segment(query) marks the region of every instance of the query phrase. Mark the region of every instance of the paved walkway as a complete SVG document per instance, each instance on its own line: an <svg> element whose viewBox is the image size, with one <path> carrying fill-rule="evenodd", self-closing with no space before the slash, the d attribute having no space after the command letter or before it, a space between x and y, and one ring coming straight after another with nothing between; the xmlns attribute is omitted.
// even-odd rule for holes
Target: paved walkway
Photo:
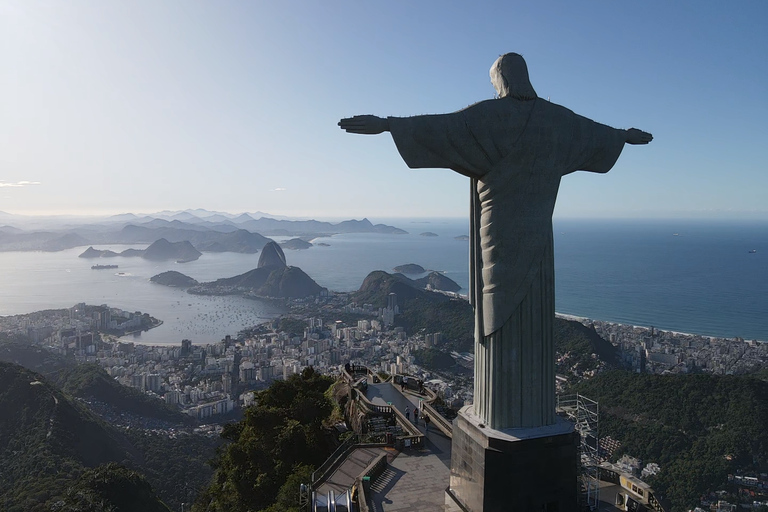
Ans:
<svg viewBox="0 0 768 512"><path fill-rule="evenodd" d="M420 417L418 427L426 435L423 448L419 450L407 450L400 453L389 464L386 470L372 484L372 504L374 512L418 511L423 512L444 512L445 490L448 485L450 464L451 440L433 426L426 432L424 424ZM413 409L418 406L418 399L410 395L404 395L394 386L388 383L369 385L366 395L371 402L376 398L390 403L404 413L405 407L409 407L413 418Z"/></svg>
<svg viewBox="0 0 768 512"><path fill-rule="evenodd" d="M398 408L404 415L406 406L412 411L416 407L418 407L418 399L410 395L406 395L400 392L397 387L386 381L385 383L369 384L365 394L370 401L376 403L389 403Z"/></svg>
<svg viewBox="0 0 768 512"><path fill-rule="evenodd" d="M445 490L448 485L449 477L449 468L441 461L439 457L425 449L417 452L401 452L388 466L384 473L373 482L371 502L373 511L378 512L412 511L427 512L444 512Z"/></svg>
<svg viewBox="0 0 768 512"><path fill-rule="evenodd" d="M394 450L376 447L374 448L363 447L355 449L352 453L350 453L344 461L317 489L318 494L325 495L330 490L334 490L336 494L344 493L352 486L355 480L372 461L382 453L390 453L394 454Z"/></svg>
<svg viewBox="0 0 768 512"><path fill-rule="evenodd" d="M413 423L413 410L418 407L418 398L412 395L401 393L397 387L389 383L370 384L366 392L366 397L373 402L384 403L389 403L398 408L404 415L406 406L411 410L410 418ZM427 435L424 441L426 449L437 456L446 467L450 468L451 439L446 436L438 429L433 424L429 429L428 434L422 418L420 416L417 426L419 430Z"/></svg>

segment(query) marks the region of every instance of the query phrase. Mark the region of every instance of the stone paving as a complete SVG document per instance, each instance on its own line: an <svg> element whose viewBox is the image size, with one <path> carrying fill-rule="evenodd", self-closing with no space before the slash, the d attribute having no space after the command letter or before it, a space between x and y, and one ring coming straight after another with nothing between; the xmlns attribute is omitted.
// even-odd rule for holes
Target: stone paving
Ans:
<svg viewBox="0 0 768 512"><path fill-rule="evenodd" d="M372 483L372 510L376 512L392 512L396 511L443 512L445 500L445 490L448 485L449 477L449 469L437 455L426 449L420 451L402 452L390 463L384 473Z"/></svg>
<svg viewBox="0 0 768 512"><path fill-rule="evenodd" d="M352 487L355 480L372 461L382 453L394 453L394 450L382 448L373 448L365 447L363 448L357 448L351 453L347 457L343 462L323 483L317 490L318 494L325 495L329 490L333 490L337 494L343 493Z"/></svg>
<svg viewBox="0 0 768 512"><path fill-rule="evenodd" d="M419 450L411 449L401 452L390 453L385 471L371 483L370 508L375 512L416 511L421 512L445 512L445 491L449 481L450 454L451 440L433 426L427 433L424 424L421 420L417 426L426 436L423 448ZM364 461L370 458L370 462L381 452L368 449L357 449L318 490L326 493L330 488L337 492L346 490L354 479L368 465ZM405 395L390 383L370 384L365 395L373 402L390 403L404 413L406 406L412 410L418 407L418 398L408 394Z"/></svg>

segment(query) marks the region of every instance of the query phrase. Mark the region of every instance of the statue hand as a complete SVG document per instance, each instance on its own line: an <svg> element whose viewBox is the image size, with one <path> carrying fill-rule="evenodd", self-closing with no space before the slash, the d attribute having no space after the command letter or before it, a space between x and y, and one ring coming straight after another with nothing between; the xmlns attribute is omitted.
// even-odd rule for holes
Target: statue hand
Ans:
<svg viewBox="0 0 768 512"><path fill-rule="evenodd" d="M635 128L631 128L627 130L625 130L626 136L625 142L629 144L636 145L648 144L653 138L652 134L643 131Z"/></svg>
<svg viewBox="0 0 768 512"><path fill-rule="evenodd" d="M339 121L338 126L349 133L364 134L378 134L389 130L389 124L387 118L382 118L372 115L360 115L350 118L344 118Z"/></svg>

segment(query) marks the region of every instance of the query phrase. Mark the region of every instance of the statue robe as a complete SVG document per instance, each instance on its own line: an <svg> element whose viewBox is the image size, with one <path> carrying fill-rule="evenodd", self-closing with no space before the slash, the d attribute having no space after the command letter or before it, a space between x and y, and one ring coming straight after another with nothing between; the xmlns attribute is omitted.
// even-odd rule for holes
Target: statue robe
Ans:
<svg viewBox="0 0 768 512"><path fill-rule="evenodd" d="M474 411L489 427L497 429L541 426L554 423L554 264L551 220L561 176L577 170L608 172L619 157L625 141L625 133L582 117L563 107L540 99L525 101L507 97L481 102L451 114L388 118L390 131L400 154L410 168L449 168L471 179L470 300L475 310L475 368Z"/></svg>

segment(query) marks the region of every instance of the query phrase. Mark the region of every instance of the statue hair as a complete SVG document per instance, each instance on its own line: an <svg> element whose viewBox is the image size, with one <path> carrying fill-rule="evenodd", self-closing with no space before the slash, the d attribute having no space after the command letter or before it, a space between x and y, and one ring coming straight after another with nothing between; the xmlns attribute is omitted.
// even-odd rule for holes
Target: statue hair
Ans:
<svg viewBox="0 0 768 512"><path fill-rule="evenodd" d="M521 55L514 53L508 53L501 56L495 61L490 70L491 81L496 89L499 98L512 97L519 100L527 101L536 99L537 95L530 82L526 63Z"/></svg>

